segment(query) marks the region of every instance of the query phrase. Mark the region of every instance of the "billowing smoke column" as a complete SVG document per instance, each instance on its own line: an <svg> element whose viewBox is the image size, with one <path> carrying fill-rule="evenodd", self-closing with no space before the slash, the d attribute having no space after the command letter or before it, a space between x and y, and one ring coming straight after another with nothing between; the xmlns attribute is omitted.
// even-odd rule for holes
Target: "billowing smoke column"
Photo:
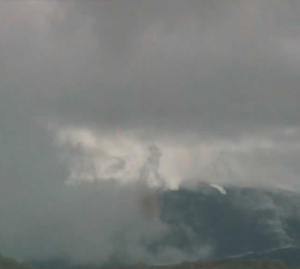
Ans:
<svg viewBox="0 0 300 269"><path fill-rule="evenodd" d="M98 178L93 181L83 181L72 184L68 181L69 173L67 168L59 162L61 154L59 149L55 150L53 146L52 138L25 117L23 122L28 128L21 127L22 135L17 135L21 128L13 123L7 125L7 132L17 131L15 138L1 136L2 150L7 153L1 155L1 176L0 187L1 191L0 204L1 221L0 225L1 253L26 260L48 260L60 258L67 259L74 263L100 263L111 262L111 258L121 263L144 261L153 262L157 259L148 251L146 246L154 240L164 235L169 230L158 218L159 207L157 201L156 190L151 188L148 183L148 173L157 173L155 165L152 172L152 157L156 158L150 150L149 157L150 161L143 166L149 172L139 172L144 178L135 182L122 184L117 180L102 180Z"/></svg>
<svg viewBox="0 0 300 269"><path fill-rule="evenodd" d="M140 178L145 181L146 185L148 182L148 186L153 187L144 192L142 189L140 194L141 196L139 203L141 209L141 213L146 217L152 219L150 218L155 218L159 217L159 203L156 190L157 189L161 188L162 192L164 187L163 183L163 179L159 172L159 160L161 156L161 153L159 149L156 145L150 145L149 150L149 155L146 162L141 171ZM151 173L153 174L151 178Z"/></svg>

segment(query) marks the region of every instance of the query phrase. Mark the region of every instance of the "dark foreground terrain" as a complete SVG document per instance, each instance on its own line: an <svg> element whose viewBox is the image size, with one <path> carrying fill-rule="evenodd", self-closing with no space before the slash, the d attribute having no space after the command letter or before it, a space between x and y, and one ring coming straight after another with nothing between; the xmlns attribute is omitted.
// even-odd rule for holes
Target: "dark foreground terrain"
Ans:
<svg viewBox="0 0 300 269"><path fill-rule="evenodd" d="M80 266L70 267L73 269L287 269L291 268L281 261L273 260L259 260L235 259L222 259L218 260L197 261L191 262L186 261L182 263L173 265L165 265L149 266L145 264L140 264L129 266L121 267L123 266L113 267L84 266ZM0 257L0 269L34 269L34 268L26 264L18 262L13 259L4 257Z"/></svg>
<svg viewBox="0 0 300 269"><path fill-rule="evenodd" d="M219 190L204 182L195 189L182 188L174 191L167 191L162 195L160 203L161 207L161 219L171 227L170 235L161 240L160 245L172 246L186 253L191 253L205 244L211 246L211 252L205 257L197 257L193 260L235 258L264 259L275 259L280 260L293 267L300 267L300 194L277 189L269 190L250 188L244 188L232 186L224 186Z"/></svg>
<svg viewBox="0 0 300 269"><path fill-rule="evenodd" d="M155 241L148 242L149 251L155 256L164 247L170 247L178 250L182 253L187 254L185 260L192 260L197 262L166 261L166 264L148 267L144 264L133 266L122 266L134 263L127 254L111 257L108 268L117 269L142 268L161 269L234 268L300 268L300 194L276 189L270 190L229 186L222 186L218 188L202 182L197 189L182 188L163 192L158 196L159 212L159 219L170 227L169 233ZM33 267L51 269L99 269L99 267L87 266L80 266L69 263L67 259L57 259L49 261L29 262ZM22 269L31 268L26 265L17 263L13 259L1 258L0 268L17 268ZM196 250L201 248L204 244L210 246L210 251L205 255L196 255ZM121 247L123 242L117 242ZM192 257L187 255L195 253Z"/></svg>
<svg viewBox="0 0 300 269"><path fill-rule="evenodd" d="M12 258L2 257L0 254L0 269L35 269L29 265L25 263L21 263Z"/></svg>

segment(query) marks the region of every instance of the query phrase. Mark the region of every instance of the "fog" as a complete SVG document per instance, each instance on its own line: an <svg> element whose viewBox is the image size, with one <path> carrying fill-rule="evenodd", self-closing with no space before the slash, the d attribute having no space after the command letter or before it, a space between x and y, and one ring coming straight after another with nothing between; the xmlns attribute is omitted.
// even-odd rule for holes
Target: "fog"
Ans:
<svg viewBox="0 0 300 269"><path fill-rule="evenodd" d="M0 181L0 253L23 259L49 259L66 256L74 262L90 263L107 262L116 255L129 261L166 261L186 258L188 254L167 248L156 258L144 246L168 233L168 227L160 221L157 194L164 188L177 188L186 181L205 181L213 183L273 187L299 191L300 108L299 73L300 63L299 18L300 4L295 0L240 1L172 0L153 1L147 0L116 0L82 1L29 0L25 1L0 1ZM205 255L208 245L196 251Z"/></svg>

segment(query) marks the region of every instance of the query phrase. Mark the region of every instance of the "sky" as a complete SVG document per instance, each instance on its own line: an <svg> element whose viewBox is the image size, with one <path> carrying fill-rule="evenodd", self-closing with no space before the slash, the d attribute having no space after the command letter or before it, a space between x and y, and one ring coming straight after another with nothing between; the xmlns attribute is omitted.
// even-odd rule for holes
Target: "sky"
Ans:
<svg viewBox="0 0 300 269"><path fill-rule="evenodd" d="M300 170L298 162L300 155L300 76L299 1L295 0L227 0L101 0L95 1L17 0L0 2L0 211L5 220L0 226L0 252L22 258L51 258L62 254L81 261L106 261L113 251L112 238L120 228L131 227L129 234L140 229L130 246L129 252L137 254L133 259L155 259L140 246L141 236L154 239L169 230L158 220L155 206L155 190L159 187L175 189L189 181L205 181L213 184L274 187L296 191L300 190ZM144 198L149 196L153 200L150 207L139 206ZM180 256L176 250L165 250L171 255ZM23 246L32 241L32 247Z"/></svg>

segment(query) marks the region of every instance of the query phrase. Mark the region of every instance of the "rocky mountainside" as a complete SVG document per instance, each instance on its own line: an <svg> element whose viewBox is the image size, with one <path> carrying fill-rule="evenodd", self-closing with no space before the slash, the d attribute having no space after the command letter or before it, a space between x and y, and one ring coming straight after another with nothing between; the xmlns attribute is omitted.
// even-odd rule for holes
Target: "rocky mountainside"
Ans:
<svg viewBox="0 0 300 269"><path fill-rule="evenodd" d="M243 255L247 253L256 253L260 257L269 256L269 250L279 249L270 257L279 258L288 262L288 255L279 255L281 248L286 252L292 251L300 253L297 248L300 244L300 196L294 192L279 190L267 190L255 188L242 188L231 186L226 187L203 183L193 190L186 188L164 192L160 198L161 210L161 219L171 226L172 232L161 243L169 245L188 253L194 253L205 258L217 258Z"/></svg>
<svg viewBox="0 0 300 269"><path fill-rule="evenodd" d="M195 188L181 188L177 190L169 190L161 192L157 202L160 208L159 219L168 226L169 232L163 236L146 244L149 251L158 256L159 252L166 249L174 250L181 255L175 262L220 259L255 259L260 260L267 258L274 260L278 259L291 266L300 267L300 214L300 195L294 192L275 189L247 188L232 186L220 186L215 184L201 183ZM60 269L77 267L62 259L32 264L38 267ZM108 266L126 265L126 253L113 256ZM158 264L156 266L171 266L172 264ZM147 199L146 204L152 205ZM171 260L174 260L174 252Z"/></svg>
<svg viewBox="0 0 300 269"><path fill-rule="evenodd" d="M299 267L300 263L300 248L296 247L286 247L282 248L276 249L260 252L254 252L239 256L239 258L250 260L260 260L264 259L275 260L279 260L284 262L290 266L293 267Z"/></svg>

